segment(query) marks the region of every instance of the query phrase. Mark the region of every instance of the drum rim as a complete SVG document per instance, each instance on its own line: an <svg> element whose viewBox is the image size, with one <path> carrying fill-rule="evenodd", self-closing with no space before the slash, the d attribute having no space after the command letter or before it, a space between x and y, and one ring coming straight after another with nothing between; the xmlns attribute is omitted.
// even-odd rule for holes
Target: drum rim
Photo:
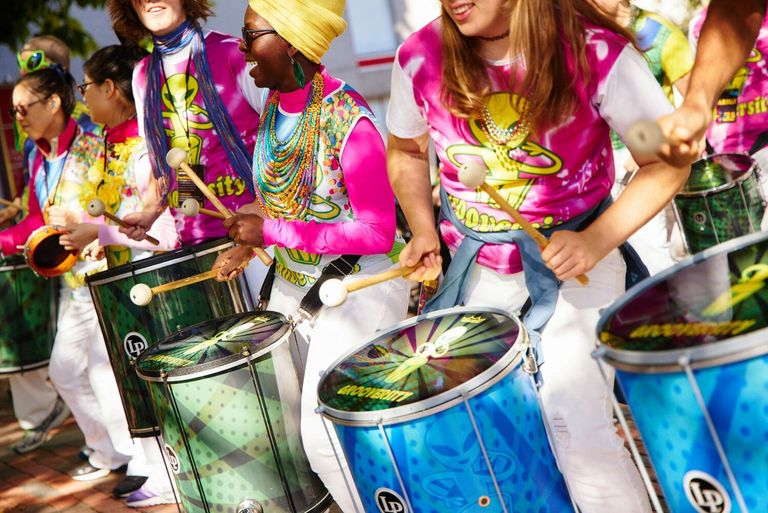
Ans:
<svg viewBox="0 0 768 513"><path fill-rule="evenodd" d="M719 348L722 343L737 340L747 339L751 335L766 332L768 327L742 335L701 346L658 351L635 351L611 347L600 342L604 325L622 309L652 287L683 270L716 256L729 253L768 239L768 231L762 231L735 238L686 257L676 264L635 285L627 291L617 300L602 311L596 327L596 335L600 351L604 350L620 361L629 361L637 363L643 356L656 355L667 355L665 362L669 365L676 365L678 356L687 353L692 354L708 353L703 349L715 346ZM655 364L662 365L662 359ZM722 356L717 350L718 358Z"/></svg>
<svg viewBox="0 0 768 513"><path fill-rule="evenodd" d="M735 187L755 174L755 170L758 168L756 161L746 154L730 152L731 153L722 153L709 155L693 163L692 166L700 162L708 160L712 160L711 157L728 156L736 156L749 159L751 163L750 167L744 171L742 175L732 181L722 185L702 191L689 191L691 192L682 191L678 192L675 197L687 198L704 197L730 189Z"/></svg>
<svg viewBox="0 0 768 513"><path fill-rule="evenodd" d="M210 319L184 328L171 334L156 344L158 345L180 333L214 321L222 321L237 317L256 316L266 312L279 316L283 321L282 326L272 335L264 341L263 346L260 350L245 357L240 352L235 359L234 354L216 361L187 367L181 367L168 372L158 371L146 371L140 367L140 361L148 354L148 350L142 353L139 357L134 370L142 380L149 382L183 383L218 374L244 366L248 363L260 359L266 354L270 352L278 345L286 342L293 333L293 328L286 316L278 312L265 310L266 311L254 311L232 314L215 319Z"/></svg>
<svg viewBox="0 0 768 513"><path fill-rule="evenodd" d="M17 374L23 373L29 371L36 370L48 366L50 358L36 362L32 364L26 365L21 365L13 367L0 367L0 377L6 377Z"/></svg>
<svg viewBox="0 0 768 513"><path fill-rule="evenodd" d="M168 267L173 264L181 263L195 258L204 256L219 250L233 245L232 240L225 238L219 238L197 245L179 248L133 262L127 263L86 277L86 284L90 286L98 286L122 280L132 276L139 276L159 269Z"/></svg>
<svg viewBox="0 0 768 513"><path fill-rule="evenodd" d="M316 411L323 416L336 424L351 426L363 426L396 424L429 416L451 408L463 400L472 398L491 388L515 369L522 361L522 352L519 347L525 339L523 335L525 327L518 317L498 308L473 306L464 306L438 310L407 319L389 327L386 331L374 333L361 344L332 363L321 375L317 388L318 407ZM460 385L427 398L405 405L376 411L343 411L326 405L320 397L320 388L329 371L336 368L339 364L375 340L394 332L421 322L452 313L489 313L501 315L514 321L519 328L518 338L508 351L494 364Z"/></svg>

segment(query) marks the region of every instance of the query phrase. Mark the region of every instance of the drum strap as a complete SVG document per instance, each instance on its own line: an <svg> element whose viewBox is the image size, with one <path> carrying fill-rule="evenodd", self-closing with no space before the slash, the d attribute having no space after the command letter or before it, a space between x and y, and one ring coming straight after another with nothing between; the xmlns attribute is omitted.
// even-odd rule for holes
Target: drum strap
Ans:
<svg viewBox="0 0 768 513"><path fill-rule="evenodd" d="M266 274L259 292L257 310L266 310L271 297L271 293L275 277L276 259L273 259L272 263L269 268Z"/></svg>
<svg viewBox="0 0 768 513"><path fill-rule="evenodd" d="M323 270L321 274L303 298L299 306L299 314L303 318L313 323L323 305L319 295L320 288L323 283L329 279L333 278L342 279L353 272L361 255L343 255L329 263Z"/></svg>

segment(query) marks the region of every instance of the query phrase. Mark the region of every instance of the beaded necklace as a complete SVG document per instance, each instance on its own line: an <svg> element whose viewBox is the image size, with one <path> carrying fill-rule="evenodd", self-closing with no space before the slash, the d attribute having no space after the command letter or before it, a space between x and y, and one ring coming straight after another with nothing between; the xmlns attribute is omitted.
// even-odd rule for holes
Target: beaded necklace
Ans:
<svg viewBox="0 0 768 513"><path fill-rule="evenodd" d="M526 138L529 133L529 129L527 117L527 109L522 109L519 120L513 128L502 129L494 121L486 104L483 109L482 119L479 124L483 132L491 143L492 148L502 166L508 171L514 173L520 170L521 164L511 156L511 151L516 147Z"/></svg>
<svg viewBox="0 0 768 513"><path fill-rule="evenodd" d="M305 109L302 113L296 128L283 142L277 139L276 125L279 103L279 93L271 94L265 114L261 119L255 144L254 157L254 177L256 181L256 198L263 211L272 218L302 219L308 208L315 181L315 151L319 130L319 121L324 89L324 80L319 72L313 78Z"/></svg>

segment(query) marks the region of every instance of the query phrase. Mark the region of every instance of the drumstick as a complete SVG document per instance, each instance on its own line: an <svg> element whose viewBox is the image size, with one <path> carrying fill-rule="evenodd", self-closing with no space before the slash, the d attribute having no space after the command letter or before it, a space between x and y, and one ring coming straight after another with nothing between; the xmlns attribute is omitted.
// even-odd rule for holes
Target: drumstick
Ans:
<svg viewBox="0 0 768 513"><path fill-rule="evenodd" d="M12 201L7 200L3 198L0 198L0 205L2 205L8 207L15 207L23 211L25 211L25 209L24 209Z"/></svg>
<svg viewBox="0 0 768 513"><path fill-rule="evenodd" d="M659 153L661 145L668 142L661 129L655 121L646 119L634 123L628 130L626 134L626 143L632 152L642 155L650 155Z"/></svg>
<svg viewBox="0 0 768 513"><path fill-rule="evenodd" d="M107 219L111 220L120 226L126 228L131 228L131 226L121 219L107 211L102 200L96 198L89 201L86 209L89 215L93 217L98 217L103 215ZM155 238L145 233L144 239L154 245L160 245L159 241Z"/></svg>
<svg viewBox="0 0 768 513"><path fill-rule="evenodd" d="M462 166L459 171L459 179L463 185L472 189L479 187L485 192L508 214L520 225L523 231L533 238L541 250L548 246L549 240L539 231L534 227L508 202L492 187L485 181L486 169L483 165L476 162L471 162ZM575 277L576 281L582 285L588 285L589 279L584 273Z"/></svg>
<svg viewBox="0 0 768 513"><path fill-rule="evenodd" d="M179 148L173 148L166 154L166 161L168 165L174 169L181 168L190 178L197 187L223 216L225 219L233 216L233 213L226 207L221 202L189 166L186 162L187 152ZM265 252L263 248L254 248L254 252L264 265L269 266L272 264L272 258Z"/></svg>
<svg viewBox="0 0 768 513"><path fill-rule="evenodd" d="M201 214L220 219L226 219L225 215L217 211L206 209L201 207L199 202L192 198L187 198L182 204L181 209L184 215L189 217L193 217L199 214Z"/></svg>
<svg viewBox="0 0 768 513"><path fill-rule="evenodd" d="M319 292L319 297L324 305L333 307L338 306L345 302L349 293L381 283L393 279L406 276L414 272L419 267L402 267L389 270L375 275L362 278L345 285L340 279L333 278L325 281L321 286ZM435 280L441 270L438 268L428 270L422 280Z"/></svg>
<svg viewBox="0 0 768 513"><path fill-rule="evenodd" d="M148 285L141 283L133 286L130 291L130 298L133 303L140 306L145 306L150 303L154 295L170 291L213 278L218 275L219 269L213 269L199 274L150 288Z"/></svg>

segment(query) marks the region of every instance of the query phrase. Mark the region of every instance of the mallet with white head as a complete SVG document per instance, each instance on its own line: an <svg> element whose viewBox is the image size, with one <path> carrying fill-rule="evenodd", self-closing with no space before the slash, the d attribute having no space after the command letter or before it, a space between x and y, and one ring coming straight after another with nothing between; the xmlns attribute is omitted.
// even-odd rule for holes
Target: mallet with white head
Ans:
<svg viewBox="0 0 768 513"><path fill-rule="evenodd" d="M220 212L202 208L197 200L193 198L188 198L182 203L181 208L183 214L188 217L193 217L200 214L220 219L226 219L225 215L220 213Z"/></svg>
<svg viewBox="0 0 768 513"><path fill-rule="evenodd" d="M107 211L102 200L95 197L88 202L86 210L91 217L98 217L103 216L108 219L125 228L129 228L132 226L123 221L122 219ZM155 238L149 235L145 234L144 239L154 245L159 245L159 241Z"/></svg>

